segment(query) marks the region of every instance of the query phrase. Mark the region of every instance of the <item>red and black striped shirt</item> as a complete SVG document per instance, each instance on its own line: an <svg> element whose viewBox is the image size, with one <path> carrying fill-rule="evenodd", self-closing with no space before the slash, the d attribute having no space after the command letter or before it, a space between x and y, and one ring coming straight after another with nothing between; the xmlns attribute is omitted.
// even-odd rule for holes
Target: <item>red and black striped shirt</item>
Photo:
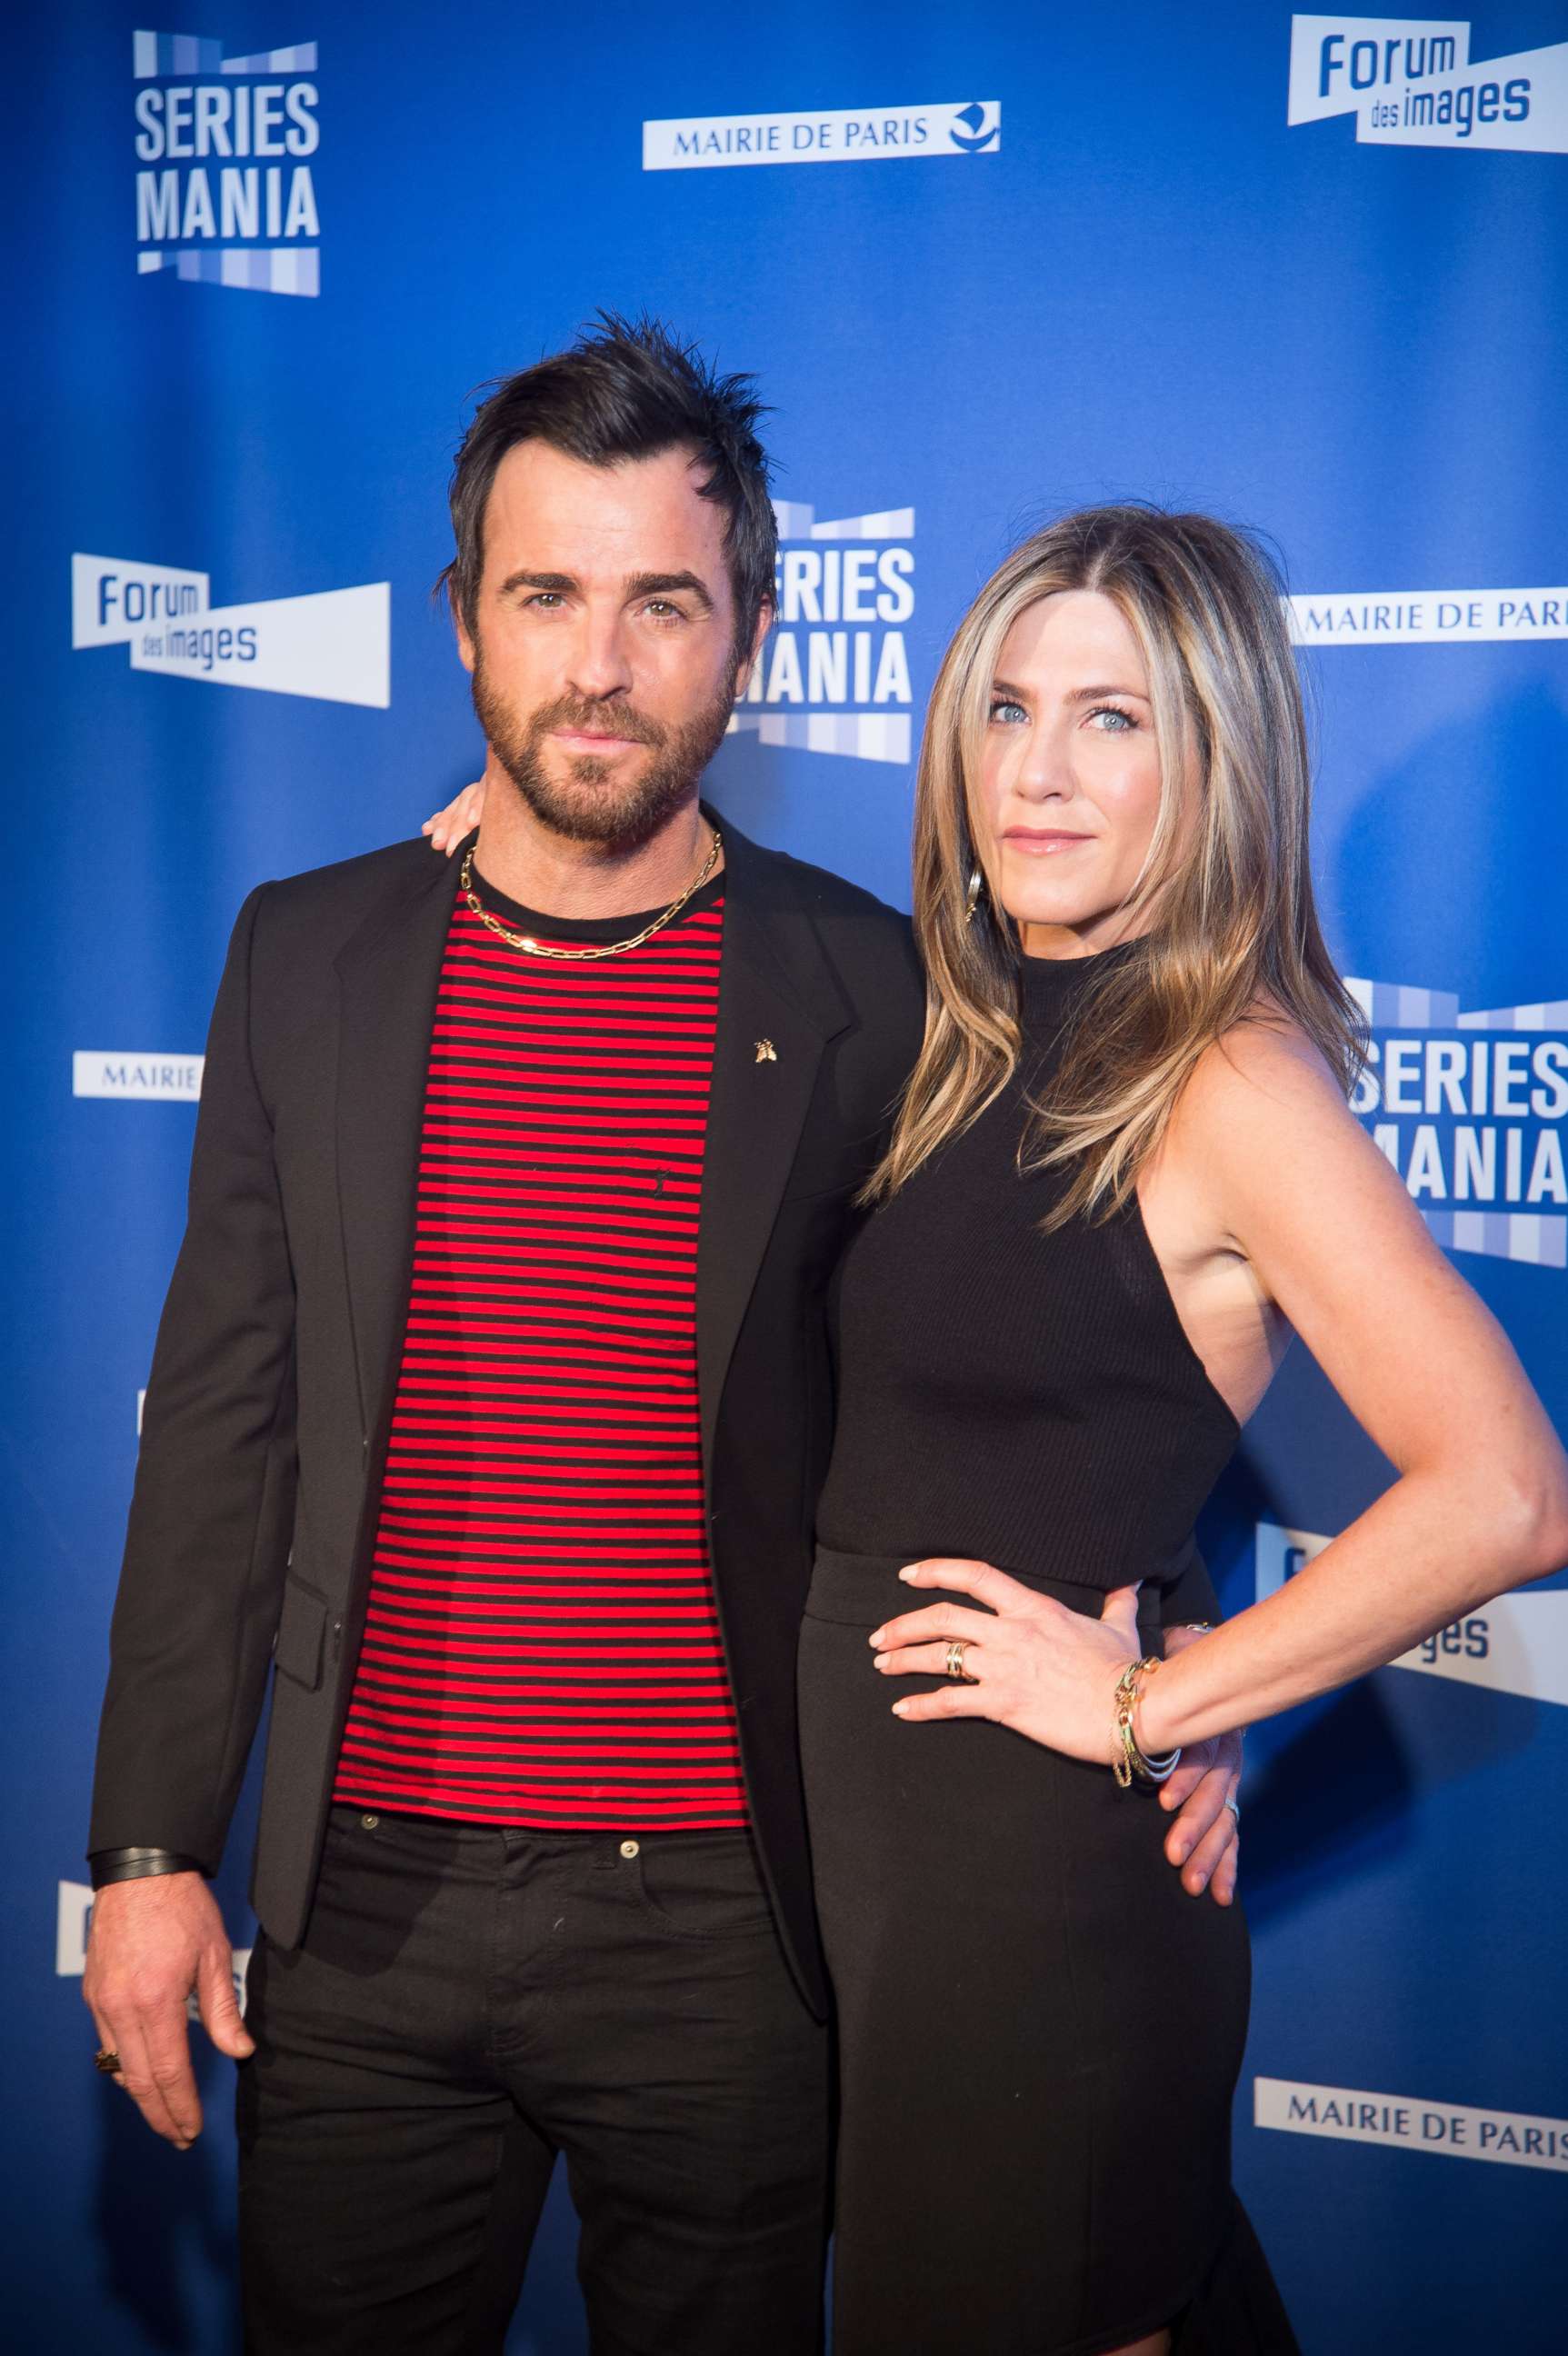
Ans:
<svg viewBox="0 0 1568 2356"><path fill-rule="evenodd" d="M734 1826L746 1820L736 1717L724 1664L706 1544L695 1354L695 1275L702 1165L716 1023L723 912L722 876L696 894L680 918L635 950L602 960L559 963L501 942L457 899L445 955L433 1033L420 1157L412 1293L388 1453L366 1626L334 1792L338 1801L473 1820L559 1827ZM568 945L622 937L643 919L575 925L528 915L475 879L482 900L515 928Z"/></svg>

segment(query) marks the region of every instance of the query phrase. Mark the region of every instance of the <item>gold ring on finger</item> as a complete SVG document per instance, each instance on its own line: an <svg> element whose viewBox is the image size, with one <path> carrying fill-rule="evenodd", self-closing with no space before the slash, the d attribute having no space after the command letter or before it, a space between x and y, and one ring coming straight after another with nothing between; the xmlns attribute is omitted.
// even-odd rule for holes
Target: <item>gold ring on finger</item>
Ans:
<svg viewBox="0 0 1568 2356"><path fill-rule="evenodd" d="M964 1665L968 1644L965 1641L954 1640L949 1642L946 1649L945 1674L951 1679L971 1683L978 1681L966 1670Z"/></svg>
<svg viewBox="0 0 1568 2356"><path fill-rule="evenodd" d="M110 2075L118 2075L124 2068L119 2052L113 2049L100 2047L94 2054L94 2066L100 2072Z"/></svg>

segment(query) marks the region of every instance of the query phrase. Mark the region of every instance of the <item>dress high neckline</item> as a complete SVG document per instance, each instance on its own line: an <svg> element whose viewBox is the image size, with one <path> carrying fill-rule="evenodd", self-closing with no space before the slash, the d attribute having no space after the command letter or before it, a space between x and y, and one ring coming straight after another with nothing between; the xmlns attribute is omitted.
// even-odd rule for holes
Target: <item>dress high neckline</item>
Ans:
<svg viewBox="0 0 1568 2356"><path fill-rule="evenodd" d="M1019 998L1021 1013L1026 1022L1031 1016L1056 1018L1101 976L1132 961L1144 944L1142 936L1075 958L1022 956L1019 966Z"/></svg>

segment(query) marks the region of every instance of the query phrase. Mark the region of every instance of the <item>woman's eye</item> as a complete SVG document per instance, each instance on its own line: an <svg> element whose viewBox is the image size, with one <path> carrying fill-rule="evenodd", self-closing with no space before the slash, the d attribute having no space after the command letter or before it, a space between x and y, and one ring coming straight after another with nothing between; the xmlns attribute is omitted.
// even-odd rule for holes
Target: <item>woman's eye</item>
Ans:
<svg viewBox="0 0 1568 2356"><path fill-rule="evenodd" d="M1126 733L1133 729L1136 724L1132 714L1119 707L1103 706L1096 708L1088 715L1090 721L1103 721L1112 724L1101 729L1097 733Z"/></svg>
<svg viewBox="0 0 1568 2356"><path fill-rule="evenodd" d="M1023 707L1015 701L1004 698L993 699L990 708L990 717L993 722L1001 722L1009 726L1026 721L1027 715Z"/></svg>

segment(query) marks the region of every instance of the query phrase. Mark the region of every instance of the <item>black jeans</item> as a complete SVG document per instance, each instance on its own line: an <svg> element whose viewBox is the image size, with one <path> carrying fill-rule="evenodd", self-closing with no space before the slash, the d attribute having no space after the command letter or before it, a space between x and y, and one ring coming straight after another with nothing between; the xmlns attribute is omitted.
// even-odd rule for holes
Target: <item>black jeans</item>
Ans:
<svg viewBox="0 0 1568 2356"><path fill-rule="evenodd" d="M814 2356L819 2348L829 2179L829 2043L788 1976L747 1836L740 1833L542 1833L333 1808L311 1923L301 1949L283 1952L259 1937L247 1979L248 2023L258 2051L239 2072L241 2247L247 2348L259 2355L493 2355L503 2340L557 2151L563 2152L582 2227L579 2263L596 2356Z"/></svg>

